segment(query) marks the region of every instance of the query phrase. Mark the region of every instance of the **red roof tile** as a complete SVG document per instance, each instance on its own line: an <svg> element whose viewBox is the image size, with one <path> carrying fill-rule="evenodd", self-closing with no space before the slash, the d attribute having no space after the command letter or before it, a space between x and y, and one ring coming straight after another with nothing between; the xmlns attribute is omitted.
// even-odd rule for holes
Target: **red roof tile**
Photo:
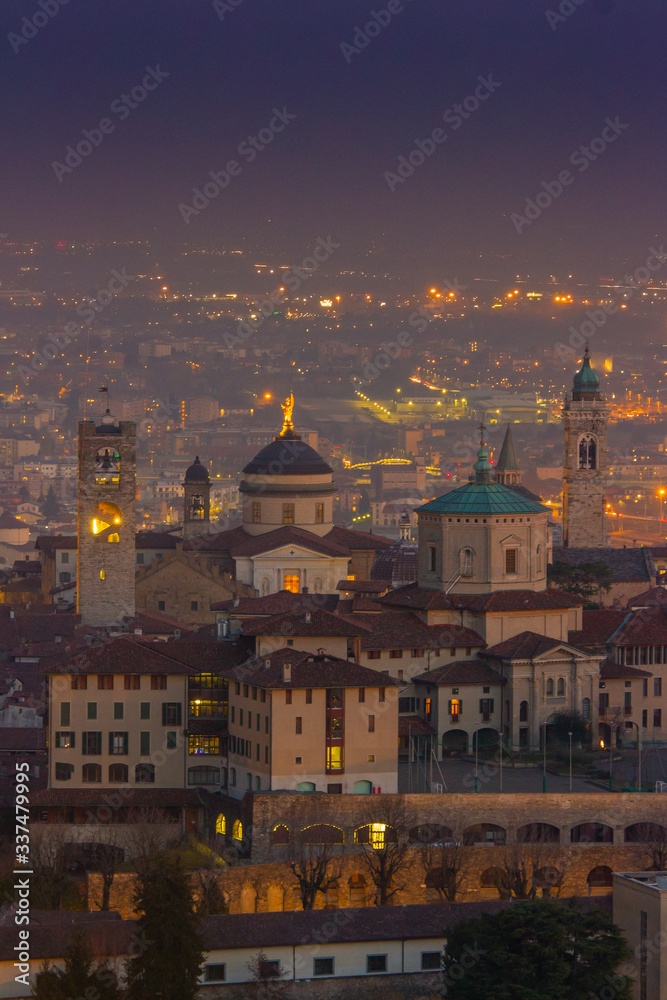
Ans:
<svg viewBox="0 0 667 1000"><path fill-rule="evenodd" d="M165 642L151 642L135 636L124 636L102 643L93 645L78 653L65 663L65 672L74 674L193 674L198 672L194 667L190 667L169 655L169 644ZM49 665L43 668L43 673L57 673L64 672L62 666L53 667Z"/></svg>
<svg viewBox="0 0 667 1000"><path fill-rule="evenodd" d="M360 620L371 629L372 634L361 636L361 650L380 649L428 648L455 647L484 647L485 643L482 637L472 629L463 626L447 624L428 626L414 613L392 613L386 611L382 614L372 613L345 615L348 621Z"/></svg>
<svg viewBox="0 0 667 1000"><path fill-rule="evenodd" d="M467 661L457 661L437 667L413 678L414 682L442 685L457 684L457 685L472 684L488 685L505 683L505 679L485 663L478 659Z"/></svg>
<svg viewBox="0 0 667 1000"><path fill-rule="evenodd" d="M485 651L485 655L506 659L531 659L551 650L563 646L572 649L567 642L538 634L532 631L524 631L509 639L490 647Z"/></svg>
<svg viewBox="0 0 667 1000"><path fill-rule="evenodd" d="M389 676L346 660L328 655L320 655L284 647L264 657L255 658L235 668L225 668L218 672L234 681L242 681L264 689L285 688L293 689L306 688L369 687L396 687L399 683ZM284 682L284 663L291 663L291 682Z"/></svg>
<svg viewBox="0 0 667 1000"><path fill-rule="evenodd" d="M243 598L237 601L233 599L213 604L210 610L217 611L229 611L235 617L273 616L293 612L298 610L311 611L322 609L333 611L338 601L338 595L333 595L302 593L295 593L285 590L276 593L256 598Z"/></svg>
<svg viewBox="0 0 667 1000"><path fill-rule="evenodd" d="M644 678L652 676L652 672L631 666L625 666L618 664L611 660L607 659L601 664L600 671L600 680L623 678Z"/></svg>
<svg viewBox="0 0 667 1000"><path fill-rule="evenodd" d="M390 539L380 535L371 534L370 532L347 529L340 526L334 526L330 532L324 537L333 543L351 550L381 550L393 546L394 542Z"/></svg>
<svg viewBox="0 0 667 1000"><path fill-rule="evenodd" d="M354 636L368 634L372 631L368 625L350 618L344 618L323 610L300 611L274 617L246 620L243 624L243 635L304 636Z"/></svg>
<svg viewBox="0 0 667 1000"><path fill-rule="evenodd" d="M603 646L607 644L611 636L619 627L628 616L628 612L611 609L584 609L582 617L582 629L569 631L569 642L577 646L585 646L590 645Z"/></svg>

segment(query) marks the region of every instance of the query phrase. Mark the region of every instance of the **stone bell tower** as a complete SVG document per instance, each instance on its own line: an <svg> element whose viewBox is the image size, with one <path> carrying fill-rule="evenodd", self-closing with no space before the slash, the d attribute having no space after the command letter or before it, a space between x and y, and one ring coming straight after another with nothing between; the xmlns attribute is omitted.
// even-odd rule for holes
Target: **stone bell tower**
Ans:
<svg viewBox="0 0 667 1000"><path fill-rule="evenodd" d="M100 627L123 625L123 618L135 616L135 561L136 425L132 422L116 422L108 409L97 427L92 419L79 422L78 455L78 563L77 609L84 625Z"/></svg>
<svg viewBox="0 0 667 1000"><path fill-rule="evenodd" d="M211 485L208 471L197 455L194 462L186 471L183 484L184 488L184 509L183 532L185 538L204 533L209 530L210 520L210 489Z"/></svg>
<svg viewBox="0 0 667 1000"><path fill-rule="evenodd" d="M563 546L574 547L605 547L607 543L606 526L606 497L605 490L608 473L607 442L608 407L604 396L600 391L600 381L591 364L587 345L582 366L573 379L573 390L566 394L563 410L564 430Z"/></svg>

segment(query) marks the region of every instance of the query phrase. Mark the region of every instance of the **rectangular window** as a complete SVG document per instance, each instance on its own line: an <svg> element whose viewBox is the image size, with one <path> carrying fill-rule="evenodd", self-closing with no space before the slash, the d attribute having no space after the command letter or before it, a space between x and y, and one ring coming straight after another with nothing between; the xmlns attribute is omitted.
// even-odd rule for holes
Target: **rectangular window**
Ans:
<svg viewBox="0 0 667 1000"><path fill-rule="evenodd" d="M283 524L294 524L294 515L295 505L292 503L283 503Z"/></svg>
<svg viewBox="0 0 667 1000"><path fill-rule="evenodd" d="M654 687L654 696L662 696L662 677L654 677L653 681Z"/></svg>
<svg viewBox="0 0 667 1000"><path fill-rule="evenodd" d="M188 753L200 755L219 755L220 751L220 738L212 736L191 736L188 737Z"/></svg>
<svg viewBox="0 0 667 1000"><path fill-rule="evenodd" d="M109 732L109 755L128 755L128 732Z"/></svg>
<svg viewBox="0 0 667 1000"><path fill-rule="evenodd" d="M316 506L316 510L315 523L319 524L324 523L324 504L319 502Z"/></svg>
<svg viewBox="0 0 667 1000"><path fill-rule="evenodd" d="M146 756L150 755L150 732L140 732L140 756Z"/></svg>
<svg viewBox="0 0 667 1000"><path fill-rule="evenodd" d="M387 971L387 956L385 953L380 955L367 955L366 963L367 967L367 973L379 973Z"/></svg>
<svg viewBox="0 0 667 1000"><path fill-rule="evenodd" d="M171 732L167 732L166 745L167 750L175 750L177 747L177 733L172 731Z"/></svg>
<svg viewBox="0 0 667 1000"><path fill-rule="evenodd" d="M365 688L359 688L358 697L359 702L361 703L365 702Z"/></svg>
<svg viewBox="0 0 667 1000"><path fill-rule="evenodd" d="M648 711L643 709L642 714L642 728L646 728L648 725Z"/></svg>
<svg viewBox="0 0 667 1000"><path fill-rule="evenodd" d="M59 584L71 583L71 574L68 572L59 572Z"/></svg>
<svg viewBox="0 0 667 1000"><path fill-rule="evenodd" d="M191 607L191 611L198 611L198 601L195 600L190 602Z"/></svg>
<svg viewBox="0 0 667 1000"><path fill-rule="evenodd" d="M305 700L307 705L308 704L312 704L312 689L306 689Z"/></svg>
<svg viewBox="0 0 667 1000"><path fill-rule="evenodd" d="M114 719L118 720L122 720L124 717L124 703L114 703Z"/></svg>
<svg viewBox="0 0 667 1000"><path fill-rule="evenodd" d="M403 650L401 649L393 649L391 650L390 651L390 658L394 659L398 658L402 658L403 654Z"/></svg>
<svg viewBox="0 0 667 1000"><path fill-rule="evenodd" d="M264 959L259 964L259 974L262 980L276 978L280 976L281 969L279 960L268 960Z"/></svg>
<svg viewBox="0 0 667 1000"><path fill-rule="evenodd" d="M369 650L367 653L367 658L370 660L376 660L381 658L381 650Z"/></svg>
<svg viewBox="0 0 667 1000"><path fill-rule="evenodd" d="M252 711L248 711L248 720L247 724L248 728L252 728Z"/></svg>
<svg viewBox="0 0 667 1000"><path fill-rule="evenodd" d="M90 720L97 720L97 703L87 703L87 718Z"/></svg>
<svg viewBox="0 0 667 1000"><path fill-rule="evenodd" d="M182 707L181 703L162 703L162 724L170 726L181 726L182 722Z"/></svg>
<svg viewBox="0 0 667 1000"><path fill-rule="evenodd" d="M124 675L124 690L140 690L141 684L141 679L140 675Z"/></svg>
<svg viewBox="0 0 667 1000"><path fill-rule="evenodd" d="M71 690L87 690L87 675L72 675L71 680Z"/></svg>
<svg viewBox="0 0 667 1000"><path fill-rule="evenodd" d="M517 571L517 549L513 548L505 550L505 574L515 574Z"/></svg>
<svg viewBox="0 0 667 1000"><path fill-rule="evenodd" d="M224 963L220 964L212 964L204 966L204 982L224 982L226 977L226 967Z"/></svg>
<svg viewBox="0 0 667 1000"><path fill-rule="evenodd" d="M257 700L258 694L258 690L256 686L253 686L251 690L251 696L253 700Z"/></svg>
<svg viewBox="0 0 667 1000"><path fill-rule="evenodd" d="M261 504L258 502L254 502L252 505L252 519L253 523L261 523Z"/></svg>
<svg viewBox="0 0 667 1000"><path fill-rule="evenodd" d="M626 715L632 714L632 696L630 691L626 691L624 695L624 711Z"/></svg>
<svg viewBox="0 0 667 1000"><path fill-rule="evenodd" d="M55 763L55 779L59 781L65 781L70 780L74 769L74 765L65 763Z"/></svg>
<svg viewBox="0 0 667 1000"><path fill-rule="evenodd" d="M166 690L167 686L167 679L166 675L152 675L151 678L151 690Z"/></svg>
<svg viewBox="0 0 667 1000"><path fill-rule="evenodd" d="M151 707L150 702L141 702L140 705L140 719L145 720L149 720L151 716L150 709Z"/></svg>
<svg viewBox="0 0 667 1000"><path fill-rule="evenodd" d="M385 702L386 693L386 689L384 687L380 687L379 690L379 702L381 703Z"/></svg>
<svg viewBox="0 0 667 1000"><path fill-rule="evenodd" d="M137 564L142 565L144 564L144 553L137 553L136 558L136 560Z"/></svg>
<svg viewBox="0 0 667 1000"><path fill-rule="evenodd" d="M244 725L244 709L241 708L239 711L239 725L242 726Z"/></svg>
<svg viewBox="0 0 667 1000"><path fill-rule="evenodd" d="M82 732L82 753L85 755L101 755L102 751L102 732Z"/></svg>
<svg viewBox="0 0 667 1000"><path fill-rule="evenodd" d="M292 691L290 690L286 690L285 694L286 698L286 704L288 705L292 704Z"/></svg>
<svg viewBox="0 0 667 1000"><path fill-rule="evenodd" d="M165 611L165 601L163 600L159 600L158 603L158 610L161 611Z"/></svg>
<svg viewBox="0 0 667 1000"><path fill-rule="evenodd" d="M436 572L437 558L436 547L431 545L429 548L429 572Z"/></svg>
<svg viewBox="0 0 667 1000"><path fill-rule="evenodd" d="M258 733L261 729L261 717L259 713L256 713L256 729Z"/></svg>
<svg viewBox="0 0 667 1000"><path fill-rule="evenodd" d="M113 675L97 675L97 690L113 690L114 686L114 679Z"/></svg>
<svg viewBox="0 0 667 1000"><path fill-rule="evenodd" d="M653 724L654 728L661 728L662 720L662 709L654 709L654 713Z"/></svg>
<svg viewBox="0 0 667 1000"><path fill-rule="evenodd" d="M69 553L67 552L62 552L61 555L61 563L65 564L69 564Z"/></svg>
<svg viewBox="0 0 667 1000"><path fill-rule="evenodd" d="M295 733L298 734L302 734L302 717L296 717L295 722Z"/></svg>
<svg viewBox="0 0 667 1000"><path fill-rule="evenodd" d="M69 749L75 747L75 733L70 731L58 731L55 735L55 746L59 749Z"/></svg>
<svg viewBox="0 0 667 1000"><path fill-rule="evenodd" d="M61 725L68 726L70 723L70 702L62 702L60 708L60 721Z"/></svg>
<svg viewBox="0 0 667 1000"><path fill-rule="evenodd" d="M313 976L334 976L334 957L328 957L326 958L315 958L313 961Z"/></svg>
<svg viewBox="0 0 667 1000"><path fill-rule="evenodd" d="M265 718L265 734L269 734L269 718L267 715Z"/></svg>
<svg viewBox="0 0 667 1000"><path fill-rule="evenodd" d="M264 763L268 765L269 763L269 750L268 746L266 747L265 748L264 759Z"/></svg>
<svg viewBox="0 0 667 1000"><path fill-rule="evenodd" d="M648 680L645 678L642 683L642 693L643 697L647 697L648 695Z"/></svg>
<svg viewBox="0 0 667 1000"><path fill-rule="evenodd" d="M433 952L421 952L421 969L424 971L433 971L440 970L442 962L442 953L438 951Z"/></svg>
<svg viewBox="0 0 667 1000"><path fill-rule="evenodd" d="M300 589L300 575L297 573L285 573L283 580L283 589L284 589L292 593L299 593Z"/></svg>
<svg viewBox="0 0 667 1000"><path fill-rule="evenodd" d="M369 715L368 720L368 733L375 733L375 715Z"/></svg>
<svg viewBox="0 0 667 1000"><path fill-rule="evenodd" d="M412 657L415 658L419 658L423 657L424 653L424 649L422 648L413 648L412 651Z"/></svg>

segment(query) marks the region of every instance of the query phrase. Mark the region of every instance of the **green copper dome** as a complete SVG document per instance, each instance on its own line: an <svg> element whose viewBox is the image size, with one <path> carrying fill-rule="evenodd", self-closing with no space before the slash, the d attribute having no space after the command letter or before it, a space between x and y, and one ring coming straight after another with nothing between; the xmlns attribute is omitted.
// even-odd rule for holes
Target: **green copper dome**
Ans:
<svg viewBox="0 0 667 1000"><path fill-rule="evenodd" d="M451 515L494 515L548 513L548 508L540 503L508 487L492 481L491 476L492 470L486 449L482 446L478 453L478 459L474 466L475 480L432 501L416 509L421 512L445 513Z"/></svg>
<svg viewBox="0 0 667 1000"><path fill-rule="evenodd" d="M573 381L573 388L576 391L591 392L599 392L600 382L599 378L591 367L588 345L586 347L582 367L576 374Z"/></svg>

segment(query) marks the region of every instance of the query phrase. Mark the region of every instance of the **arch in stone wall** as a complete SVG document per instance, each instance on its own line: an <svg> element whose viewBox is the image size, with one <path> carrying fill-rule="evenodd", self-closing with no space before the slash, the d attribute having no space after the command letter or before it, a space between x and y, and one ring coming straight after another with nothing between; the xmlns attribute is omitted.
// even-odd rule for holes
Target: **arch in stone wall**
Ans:
<svg viewBox="0 0 667 1000"><path fill-rule="evenodd" d="M367 888L365 876L359 873L355 873L348 879L349 901L349 907L363 907L367 905Z"/></svg>
<svg viewBox="0 0 667 1000"><path fill-rule="evenodd" d="M277 824L273 829L271 833L271 844L275 846L280 845L288 845L290 842L290 829L284 824Z"/></svg>
<svg viewBox="0 0 667 1000"><path fill-rule="evenodd" d="M516 838L518 843L560 843L560 829L551 824L540 822L532 822L519 827L516 832Z"/></svg>
<svg viewBox="0 0 667 1000"><path fill-rule="evenodd" d="M627 843L655 843L664 844L667 848L667 829L660 824L650 821L641 822L635 823L625 828L624 833L624 841Z"/></svg>
<svg viewBox="0 0 667 1000"><path fill-rule="evenodd" d="M498 825L489 823L480 823L469 827L464 832L464 845L471 846L481 844L505 845L506 841L506 830L502 827Z"/></svg>
<svg viewBox="0 0 667 1000"><path fill-rule="evenodd" d="M280 885L272 881L267 888L267 909L271 912L284 911L284 899L285 895L284 888Z"/></svg>
<svg viewBox="0 0 667 1000"><path fill-rule="evenodd" d="M596 822L585 822L572 827L570 834L570 843L613 843L613 829L608 825Z"/></svg>
<svg viewBox="0 0 667 1000"><path fill-rule="evenodd" d="M501 869L497 867L490 867L481 871L479 882L481 888L497 888L502 879L503 873Z"/></svg>
<svg viewBox="0 0 667 1000"><path fill-rule="evenodd" d="M428 823L419 825L410 829L408 835L408 840L410 844L418 844L427 845L453 839L453 831L449 827L434 823Z"/></svg>
<svg viewBox="0 0 667 1000"><path fill-rule="evenodd" d="M604 865L598 865L589 871L587 878L587 883L592 888L612 887L613 883L613 873L611 867Z"/></svg>
<svg viewBox="0 0 667 1000"><path fill-rule="evenodd" d="M242 886L240 899L241 905L241 912L246 913L253 913L257 912L257 893L255 887L247 883Z"/></svg>
<svg viewBox="0 0 667 1000"><path fill-rule="evenodd" d="M344 844L344 834L342 828L329 824L320 824L311 825L301 830L299 837L302 844L331 844L340 845Z"/></svg>

